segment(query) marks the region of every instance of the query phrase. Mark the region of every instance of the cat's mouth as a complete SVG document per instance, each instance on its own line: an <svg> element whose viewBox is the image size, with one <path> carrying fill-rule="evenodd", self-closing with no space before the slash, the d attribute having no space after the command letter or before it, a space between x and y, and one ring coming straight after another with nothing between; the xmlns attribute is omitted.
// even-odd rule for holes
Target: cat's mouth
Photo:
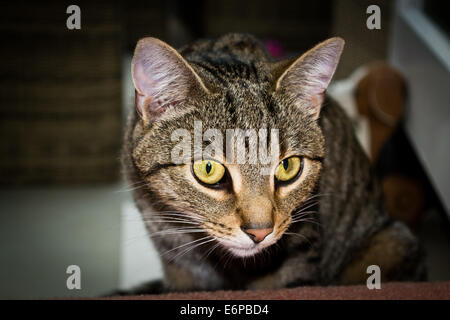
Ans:
<svg viewBox="0 0 450 320"><path fill-rule="evenodd" d="M262 251L266 248L271 246L276 243L278 239L275 237L275 233L268 236L261 242L255 243L249 239L246 235L238 234L232 239L218 239L221 244L226 248L234 255L238 257L250 257L256 255Z"/></svg>

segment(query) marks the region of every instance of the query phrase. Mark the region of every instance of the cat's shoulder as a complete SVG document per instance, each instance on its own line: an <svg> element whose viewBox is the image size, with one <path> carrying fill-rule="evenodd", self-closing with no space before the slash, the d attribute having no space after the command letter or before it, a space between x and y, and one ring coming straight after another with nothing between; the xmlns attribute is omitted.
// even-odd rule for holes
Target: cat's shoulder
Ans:
<svg viewBox="0 0 450 320"><path fill-rule="evenodd" d="M319 123L322 127L339 126L343 125L352 127L352 122L347 114L337 101L332 98L328 95L326 95L325 99L321 108Z"/></svg>

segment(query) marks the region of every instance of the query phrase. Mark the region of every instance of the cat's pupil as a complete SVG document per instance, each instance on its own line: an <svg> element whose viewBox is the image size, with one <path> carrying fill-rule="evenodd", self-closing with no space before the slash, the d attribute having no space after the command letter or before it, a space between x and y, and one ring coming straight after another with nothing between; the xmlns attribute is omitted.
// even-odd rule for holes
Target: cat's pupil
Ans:
<svg viewBox="0 0 450 320"><path fill-rule="evenodd" d="M288 165L288 160L286 159L282 161L282 163L285 171L286 169L287 171Z"/></svg>
<svg viewBox="0 0 450 320"><path fill-rule="evenodd" d="M209 174L212 168L212 166L211 162L208 161L206 165L206 173Z"/></svg>

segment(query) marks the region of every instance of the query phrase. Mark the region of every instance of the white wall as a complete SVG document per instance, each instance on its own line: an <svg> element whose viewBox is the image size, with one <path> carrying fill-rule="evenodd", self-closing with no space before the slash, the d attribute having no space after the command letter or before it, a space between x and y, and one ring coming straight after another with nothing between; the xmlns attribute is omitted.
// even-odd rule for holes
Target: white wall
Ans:
<svg viewBox="0 0 450 320"><path fill-rule="evenodd" d="M438 195L442 201L450 218L450 171L449 167L450 159L450 44L448 38L420 10L420 1L399 1L392 28L392 36L390 50L390 61L397 69L401 71L408 81L409 100L406 121L406 129L410 139ZM419 2L419 7L415 5Z"/></svg>
<svg viewBox="0 0 450 320"><path fill-rule="evenodd" d="M149 238L142 219L133 202L129 194L127 200L122 203L122 208L121 219L122 229L120 243L120 268L119 287L126 290L150 280L157 279L162 277L162 269L158 253ZM131 56L125 56L123 63L123 80L122 85L124 113L124 120L127 118L128 114L134 107L135 91L130 73ZM124 190L128 190L132 187L124 187Z"/></svg>
<svg viewBox="0 0 450 320"><path fill-rule="evenodd" d="M117 289L119 278L120 218L123 196L119 191L120 185L83 188L36 188L0 190L0 299L15 298L23 299L80 296L95 296L102 295ZM66 267L73 264L78 265L81 269L81 290L68 290L66 284Z"/></svg>

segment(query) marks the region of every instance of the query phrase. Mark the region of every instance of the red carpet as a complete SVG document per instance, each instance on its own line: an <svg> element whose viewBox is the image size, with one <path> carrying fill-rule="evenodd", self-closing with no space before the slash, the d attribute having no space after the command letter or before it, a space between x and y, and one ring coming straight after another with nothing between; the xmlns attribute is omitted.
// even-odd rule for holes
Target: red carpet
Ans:
<svg viewBox="0 0 450 320"><path fill-rule="evenodd" d="M382 285L380 290L369 290L365 285L351 286L327 287L298 287L298 288L262 291L227 291L205 292L179 293L175 293L156 295L146 295L121 297L112 297L108 299L167 300L268 300L329 300L386 300L406 300L427 299L450 300L450 282L440 282L404 283L386 283Z"/></svg>

